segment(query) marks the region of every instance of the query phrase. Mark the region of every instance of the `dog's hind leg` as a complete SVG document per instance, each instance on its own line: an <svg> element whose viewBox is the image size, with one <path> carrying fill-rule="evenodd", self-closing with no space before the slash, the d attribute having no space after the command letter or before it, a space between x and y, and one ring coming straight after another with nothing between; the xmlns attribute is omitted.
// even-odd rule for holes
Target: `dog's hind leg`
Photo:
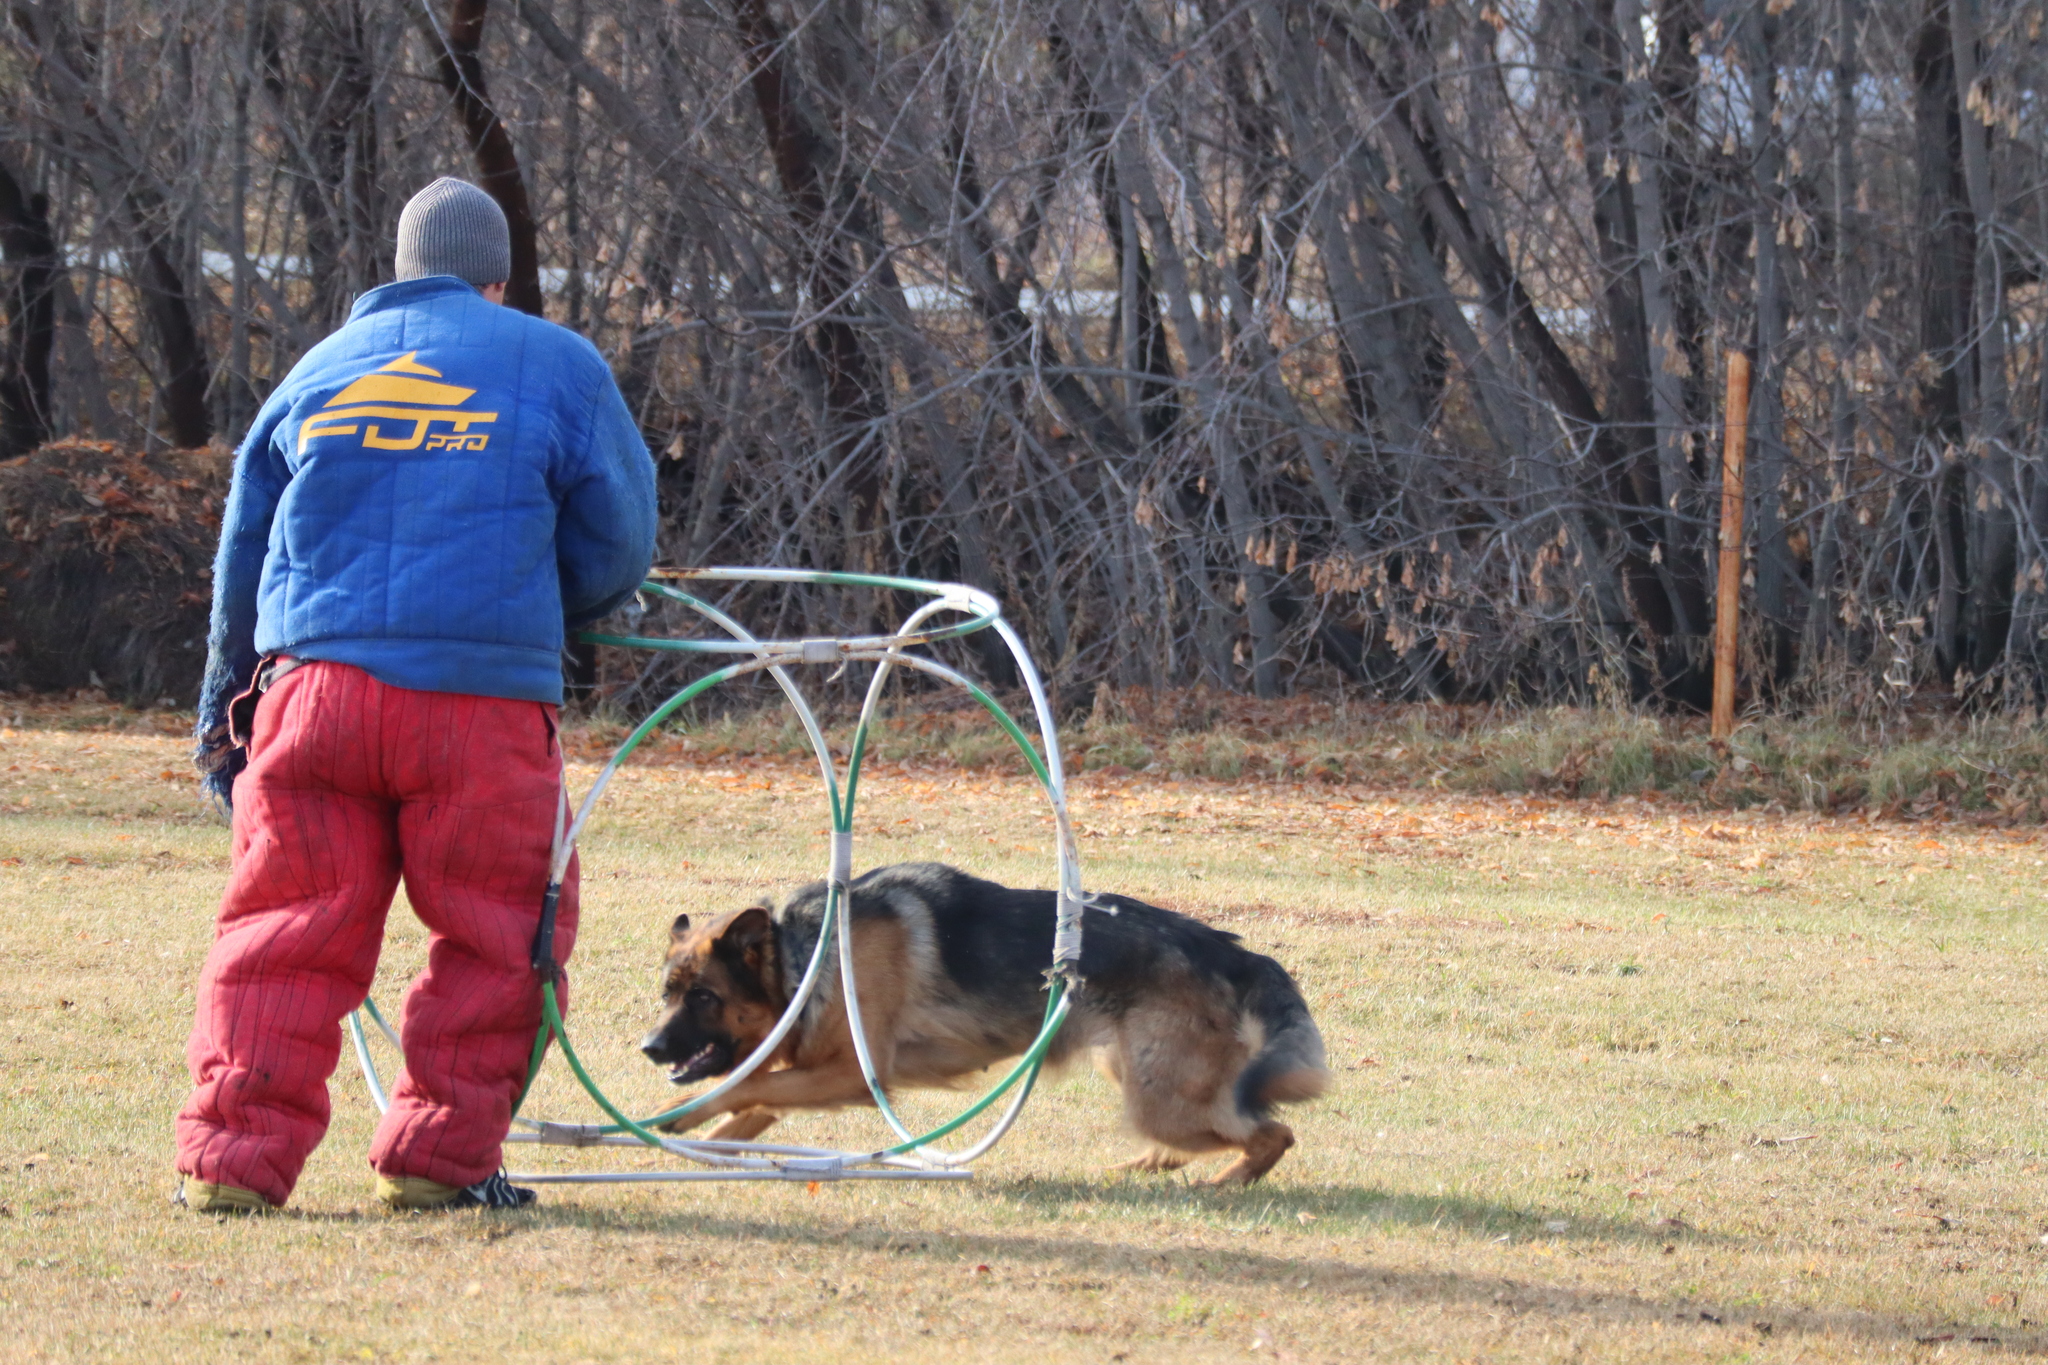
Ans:
<svg viewBox="0 0 2048 1365"><path fill-rule="evenodd" d="M704 1141L750 1142L776 1123L779 1116L769 1110L756 1108L727 1114L702 1137Z"/></svg>
<svg viewBox="0 0 2048 1365"><path fill-rule="evenodd" d="M1197 1154L1238 1147L1255 1125L1238 1117L1228 1101L1230 1079L1243 1064L1243 1046L1229 1029L1230 1017L1212 1009L1195 991L1128 1012L1119 1024L1112 1046L1102 1049L1101 1064L1122 1085L1126 1123L1152 1144L1143 1154L1115 1169L1146 1172L1170 1171L1183 1166Z"/></svg>
<svg viewBox="0 0 2048 1365"><path fill-rule="evenodd" d="M1217 1187L1247 1186L1264 1176L1295 1143L1294 1132L1286 1125L1270 1119L1260 1123L1244 1141L1240 1157L1208 1183Z"/></svg>

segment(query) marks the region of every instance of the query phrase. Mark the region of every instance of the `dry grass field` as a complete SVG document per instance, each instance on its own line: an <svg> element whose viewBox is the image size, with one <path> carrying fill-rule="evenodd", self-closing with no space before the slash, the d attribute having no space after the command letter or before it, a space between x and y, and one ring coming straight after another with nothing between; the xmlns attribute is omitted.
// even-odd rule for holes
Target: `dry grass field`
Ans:
<svg viewBox="0 0 2048 1365"><path fill-rule="evenodd" d="M0 1324L8 1360L873 1361L1609 1361L1945 1359L2048 1352L2048 1133L2042 1097L2045 852L2034 830L1693 809L1638 800L1569 802L1092 773L1075 781L1087 880L1212 918L1290 965L1319 1015L1338 1082L1324 1101L1293 1111L1301 1146L1261 1186L1217 1194L1181 1178L1103 1174L1130 1150L1104 1083L1080 1073L1043 1086L1010 1139L962 1186L553 1187L525 1214L386 1217L373 1207L363 1154L374 1111L345 1059L332 1129L283 1217L221 1221L172 1211L169 1122L185 1088L181 1043L227 860L225 827L197 811L175 717L88 726L37 715L0 732ZM578 947L573 1035L611 1093L644 1113L667 1099L665 1079L631 1049L650 1017L656 958L674 913L728 904L823 869L825 820L814 774L796 762L699 758L631 769L586 842L586 927ZM1029 785L999 772L893 764L865 789L858 865L934 857L1017 883L1049 877L1047 823ZM423 939L403 910L394 915L378 999L394 1006ZM528 1112L579 1121L593 1112L555 1061ZM792 1121L782 1131L854 1144L881 1132L872 1114ZM515 1167L596 1165L589 1153L515 1151Z"/></svg>

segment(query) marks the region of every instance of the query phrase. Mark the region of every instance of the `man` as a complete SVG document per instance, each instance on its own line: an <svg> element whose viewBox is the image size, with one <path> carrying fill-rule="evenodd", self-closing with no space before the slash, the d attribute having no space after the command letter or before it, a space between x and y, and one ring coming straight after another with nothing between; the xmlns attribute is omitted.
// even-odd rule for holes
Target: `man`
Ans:
<svg viewBox="0 0 2048 1365"><path fill-rule="evenodd" d="M196 1087L177 1120L178 1203L203 1212L258 1211L283 1205L330 1118L326 1083L340 1056L340 1021L367 996L397 883L432 934L428 965L407 996L401 1030L407 1063L369 1153L380 1199L393 1208L525 1205L534 1196L504 1181L500 1154L542 1009L529 954L539 918L562 773L556 732L565 628L602 616L630 596L650 564L655 523L652 461L607 367L591 344L555 325L499 306L510 271L509 231L499 206L477 187L444 177L414 196L399 218L396 282L361 296L345 326L306 354L265 404L238 455L215 568L209 661L197 728L208 787L233 806L233 868L200 987L187 1061ZM576 927L576 869L572 863L561 900L554 956L566 962Z"/></svg>

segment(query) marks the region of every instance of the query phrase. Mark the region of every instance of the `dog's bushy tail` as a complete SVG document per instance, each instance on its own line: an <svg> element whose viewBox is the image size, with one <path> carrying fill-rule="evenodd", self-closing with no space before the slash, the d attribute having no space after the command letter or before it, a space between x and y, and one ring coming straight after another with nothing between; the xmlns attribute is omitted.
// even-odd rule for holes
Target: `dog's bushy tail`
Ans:
<svg viewBox="0 0 2048 1365"><path fill-rule="evenodd" d="M1241 1073L1236 1084L1235 1101L1239 1111L1259 1122L1267 1118L1275 1104L1310 1100L1322 1094L1330 1081L1323 1040L1296 985L1284 968L1270 958L1257 957L1258 971L1243 998L1243 1008L1264 1030L1261 1049Z"/></svg>

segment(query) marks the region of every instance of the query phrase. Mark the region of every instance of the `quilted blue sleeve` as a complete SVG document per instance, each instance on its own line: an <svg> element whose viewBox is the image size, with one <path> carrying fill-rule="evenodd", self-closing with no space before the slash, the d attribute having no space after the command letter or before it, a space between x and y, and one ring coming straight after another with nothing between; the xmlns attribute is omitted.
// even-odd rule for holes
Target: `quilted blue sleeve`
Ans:
<svg viewBox="0 0 2048 1365"><path fill-rule="evenodd" d="M589 423L589 442L561 490L556 535L556 551L565 622L572 627L596 620L618 607L638 588L652 562L656 524L656 506L653 463L640 432L607 368L598 360L598 391Z"/></svg>
<svg viewBox="0 0 2048 1365"><path fill-rule="evenodd" d="M195 761L203 773L202 786L225 807L231 807L232 782L247 760L229 737L228 708L234 697L247 687L259 661L254 644L258 594L273 518L290 474L272 441L290 406L275 395L260 414L237 454L215 562L207 662L198 709Z"/></svg>

